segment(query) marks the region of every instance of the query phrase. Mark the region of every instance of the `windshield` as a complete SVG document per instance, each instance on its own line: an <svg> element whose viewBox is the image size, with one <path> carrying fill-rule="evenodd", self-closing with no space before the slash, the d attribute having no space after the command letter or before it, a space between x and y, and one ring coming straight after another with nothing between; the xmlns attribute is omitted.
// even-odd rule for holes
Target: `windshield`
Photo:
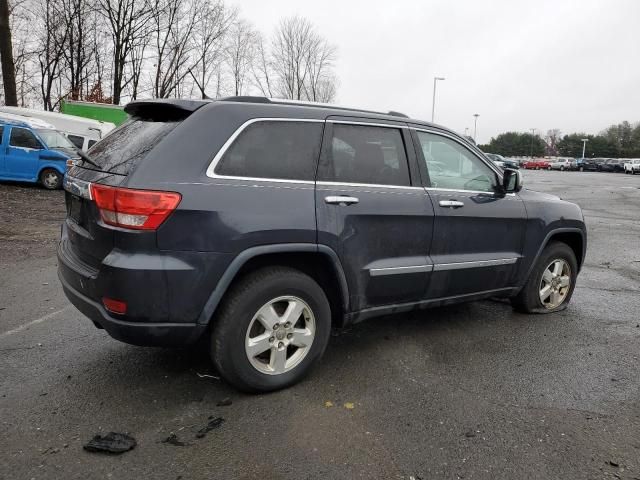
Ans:
<svg viewBox="0 0 640 480"><path fill-rule="evenodd" d="M58 148L62 148L75 149L73 145L64 135L59 132L55 130L49 129L38 129L37 132L40 137L44 142L48 148L53 149Z"/></svg>

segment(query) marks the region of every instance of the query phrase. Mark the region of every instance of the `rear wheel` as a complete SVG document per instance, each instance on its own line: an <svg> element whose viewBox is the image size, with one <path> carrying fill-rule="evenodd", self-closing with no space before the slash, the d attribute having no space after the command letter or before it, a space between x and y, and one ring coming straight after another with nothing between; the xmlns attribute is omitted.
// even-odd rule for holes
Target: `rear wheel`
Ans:
<svg viewBox="0 0 640 480"><path fill-rule="evenodd" d="M39 180L41 184L47 189L52 190L59 189L62 185L63 176L57 170L48 168L43 170L40 174Z"/></svg>
<svg viewBox="0 0 640 480"><path fill-rule="evenodd" d="M552 242L543 250L523 288L518 295L511 300L513 307L518 311L526 313L550 313L565 309L569 302L574 291L578 268L575 254L569 246L561 242Z"/></svg>
<svg viewBox="0 0 640 480"><path fill-rule="evenodd" d="M297 270L285 267L269 267L250 273L239 281L228 294L220 308L212 331L211 348L212 359L222 377L240 390L251 392L264 392L284 388L301 380L319 360L327 346L331 325L331 313L328 300L321 287L309 276Z"/></svg>

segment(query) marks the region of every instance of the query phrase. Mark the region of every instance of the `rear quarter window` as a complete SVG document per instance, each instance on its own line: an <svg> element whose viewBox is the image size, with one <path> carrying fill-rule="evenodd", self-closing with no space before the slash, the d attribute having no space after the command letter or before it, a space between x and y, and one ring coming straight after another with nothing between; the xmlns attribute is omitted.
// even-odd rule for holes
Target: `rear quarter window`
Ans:
<svg viewBox="0 0 640 480"><path fill-rule="evenodd" d="M176 121L151 121L134 118L126 122L112 132L99 142L92 146L89 151L91 158L103 170L108 172L126 175L130 173L137 163L180 123Z"/></svg>
<svg viewBox="0 0 640 480"><path fill-rule="evenodd" d="M319 155L323 128L323 122L292 121L274 121L266 120L252 123L241 132L232 144L224 153L215 167L215 174L224 176L295 180L314 180L316 164Z"/></svg>

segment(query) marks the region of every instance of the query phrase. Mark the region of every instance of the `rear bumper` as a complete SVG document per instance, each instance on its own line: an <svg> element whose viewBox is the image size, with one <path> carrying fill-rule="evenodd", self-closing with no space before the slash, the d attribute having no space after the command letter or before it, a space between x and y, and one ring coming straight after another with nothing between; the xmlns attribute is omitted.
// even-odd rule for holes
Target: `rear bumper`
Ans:
<svg viewBox="0 0 640 480"><path fill-rule="evenodd" d="M144 323L124 321L111 317L103 306L71 287L65 280L59 268L58 275L62 285L64 293L72 304L99 327L104 328L111 337L126 343L143 346L183 346L195 343L205 331L207 326L194 323Z"/></svg>

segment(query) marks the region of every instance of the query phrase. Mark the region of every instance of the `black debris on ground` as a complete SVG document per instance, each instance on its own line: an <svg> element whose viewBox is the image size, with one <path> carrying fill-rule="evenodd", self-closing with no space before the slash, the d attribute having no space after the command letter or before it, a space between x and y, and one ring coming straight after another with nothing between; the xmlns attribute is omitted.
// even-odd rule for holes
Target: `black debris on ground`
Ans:
<svg viewBox="0 0 640 480"><path fill-rule="evenodd" d="M228 397L226 397L219 401L218 401L216 405L219 407L229 406L232 405L232 400Z"/></svg>
<svg viewBox="0 0 640 480"><path fill-rule="evenodd" d="M133 449L137 444L136 440L132 437L126 434L113 432L110 432L103 436L99 434L95 435L88 443L83 446L84 450L91 452L108 453L119 454Z"/></svg>
<svg viewBox="0 0 640 480"><path fill-rule="evenodd" d="M220 417L209 417L209 421L207 425L199 430L196 434L196 438L203 438L211 431L220 427L225 422L224 418Z"/></svg>
<svg viewBox="0 0 640 480"><path fill-rule="evenodd" d="M175 433L171 433L168 437L163 440L162 439L162 443L171 444L169 445L178 446L186 446L188 445L184 442L180 441L178 437Z"/></svg>

